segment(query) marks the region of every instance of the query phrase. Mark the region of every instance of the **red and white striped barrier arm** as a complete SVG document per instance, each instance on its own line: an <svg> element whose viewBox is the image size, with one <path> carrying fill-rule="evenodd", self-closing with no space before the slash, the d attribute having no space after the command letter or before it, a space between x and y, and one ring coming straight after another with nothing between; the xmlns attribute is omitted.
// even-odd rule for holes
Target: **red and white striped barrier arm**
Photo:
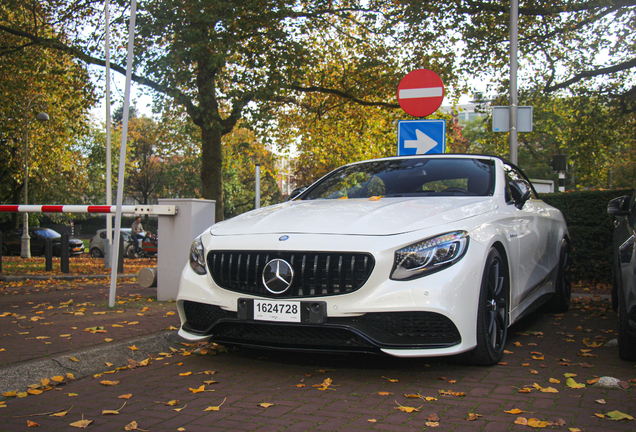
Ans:
<svg viewBox="0 0 636 432"><path fill-rule="evenodd" d="M84 205L0 205L0 212L38 213L85 213L116 214L116 206ZM148 205L144 206L124 205L122 208L122 214L133 214L174 215L177 213L176 206L172 205Z"/></svg>

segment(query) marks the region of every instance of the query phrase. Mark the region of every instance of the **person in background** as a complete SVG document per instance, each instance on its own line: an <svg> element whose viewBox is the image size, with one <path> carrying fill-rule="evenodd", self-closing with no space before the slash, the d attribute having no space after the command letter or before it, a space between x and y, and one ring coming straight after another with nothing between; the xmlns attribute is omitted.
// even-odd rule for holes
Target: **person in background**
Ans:
<svg viewBox="0 0 636 432"><path fill-rule="evenodd" d="M142 225L140 216L137 216L135 220L131 226L131 235L135 242L135 251L136 253L140 252L141 248L140 243L144 236L145 231Z"/></svg>

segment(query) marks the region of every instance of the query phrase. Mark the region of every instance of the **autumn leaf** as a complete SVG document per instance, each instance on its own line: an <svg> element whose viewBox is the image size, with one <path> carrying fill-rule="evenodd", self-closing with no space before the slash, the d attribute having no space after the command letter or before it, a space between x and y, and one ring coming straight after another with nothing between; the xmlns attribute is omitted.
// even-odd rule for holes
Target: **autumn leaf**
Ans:
<svg viewBox="0 0 636 432"><path fill-rule="evenodd" d="M115 410L104 410L102 411L102 415L118 415L120 410L126 405L126 402L124 402L124 403L119 409Z"/></svg>
<svg viewBox="0 0 636 432"><path fill-rule="evenodd" d="M101 383L100 384L107 386L114 386L119 384L121 382L119 381L114 381L104 380L99 382Z"/></svg>
<svg viewBox="0 0 636 432"><path fill-rule="evenodd" d="M133 346L126 347L132 351L136 351L139 350L135 345L131 345Z"/></svg>
<svg viewBox="0 0 636 432"><path fill-rule="evenodd" d="M175 399L176 400L171 400L166 403L165 405L170 406L174 406L179 405L180 401Z"/></svg>
<svg viewBox="0 0 636 432"><path fill-rule="evenodd" d="M519 414L525 412L525 411L515 408L514 409L508 410L504 410L505 413L512 414Z"/></svg>
<svg viewBox="0 0 636 432"><path fill-rule="evenodd" d="M32 420L27 420L27 427L41 427L39 426L41 425L36 422L30 421Z"/></svg>
<svg viewBox="0 0 636 432"><path fill-rule="evenodd" d="M400 405L396 400L395 402L398 406L393 408L396 410L398 410L409 413L416 412L420 412L421 406L417 408L404 406Z"/></svg>
<svg viewBox="0 0 636 432"><path fill-rule="evenodd" d="M268 408L275 405L271 403L262 402L264 403L260 403L257 405L264 408Z"/></svg>
<svg viewBox="0 0 636 432"><path fill-rule="evenodd" d="M77 358L73 357L69 357L70 360L74 362L79 362L79 360Z"/></svg>
<svg viewBox="0 0 636 432"><path fill-rule="evenodd" d="M124 430L128 431L137 430L146 432L148 432L138 428L138 423L135 421L130 422L132 423L127 424L124 428Z"/></svg>
<svg viewBox="0 0 636 432"><path fill-rule="evenodd" d="M187 372L183 373L180 373L179 376L188 376L192 374L192 372Z"/></svg>
<svg viewBox="0 0 636 432"><path fill-rule="evenodd" d="M428 421L435 422L439 422L440 420L439 416L436 414L431 414L425 419Z"/></svg>
<svg viewBox="0 0 636 432"><path fill-rule="evenodd" d="M425 424L427 427L439 427L439 422L432 422L429 421L425 422Z"/></svg>
<svg viewBox="0 0 636 432"><path fill-rule="evenodd" d="M205 390L205 385L201 385L200 387L196 389L190 388L189 389L191 392L196 394L197 393L204 392Z"/></svg>
<svg viewBox="0 0 636 432"><path fill-rule="evenodd" d="M382 378L387 380L389 382L393 383L397 383L398 381L398 379L393 379L383 376L382 377Z"/></svg>
<svg viewBox="0 0 636 432"><path fill-rule="evenodd" d="M606 417L614 421L627 420L629 421L634 420L634 417L616 410L610 412L606 414Z"/></svg>
<svg viewBox="0 0 636 432"><path fill-rule="evenodd" d="M578 389L585 388L585 384L581 384L576 382L573 378L567 378L566 381L566 385L571 388L574 389Z"/></svg>
<svg viewBox="0 0 636 432"><path fill-rule="evenodd" d="M533 418L529 418L531 419L528 419L528 426L536 428L544 428L548 426L548 423L545 421L541 421L537 419Z"/></svg>
<svg viewBox="0 0 636 432"><path fill-rule="evenodd" d="M560 382L560 380L554 378L550 378L549 381L550 383L555 384L559 384Z"/></svg>
<svg viewBox="0 0 636 432"><path fill-rule="evenodd" d="M528 421L526 418L522 417L518 417L515 421L514 424L527 426L528 425Z"/></svg>
<svg viewBox="0 0 636 432"><path fill-rule="evenodd" d="M57 413L50 414L50 416L57 417L63 417L75 406L72 406L72 407L65 411L55 412Z"/></svg>
<svg viewBox="0 0 636 432"><path fill-rule="evenodd" d="M90 420L85 420L82 415L82 420L77 421L70 424L70 426L78 428L82 428L84 429L88 427L94 421Z"/></svg>
<svg viewBox="0 0 636 432"><path fill-rule="evenodd" d="M225 403L226 399L225 397L224 399L219 406L210 406L203 411L219 411L221 406Z"/></svg>
<svg viewBox="0 0 636 432"><path fill-rule="evenodd" d="M478 418L482 417L482 415L474 413L468 413L468 415L466 418L467 421L473 421L478 420Z"/></svg>

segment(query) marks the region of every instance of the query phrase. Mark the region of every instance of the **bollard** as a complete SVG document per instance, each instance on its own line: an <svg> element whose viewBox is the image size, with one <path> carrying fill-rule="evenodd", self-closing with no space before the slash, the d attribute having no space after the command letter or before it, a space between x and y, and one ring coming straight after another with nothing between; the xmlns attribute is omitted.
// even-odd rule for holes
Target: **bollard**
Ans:
<svg viewBox="0 0 636 432"><path fill-rule="evenodd" d="M45 270L48 272L52 271L53 267L52 260L52 239L50 238L46 238L45 243Z"/></svg>
<svg viewBox="0 0 636 432"><path fill-rule="evenodd" d="M119 242L119 253L117 267L117 272L119 273L123 273L124 271L124 253L125 255L124 246L124 242L123 237L124 236L120 235Z"/></svg>
<svg viewBox="0 0 636 432"><path fill-rule="evenodd" d="M61 260L60 264L61 272L68 274L69 272L69 236L68 232L64 232L61 237L60 254Z"/></svg>
<svg viewBox="0 0 636 432"><path fill-rule="evenodd" d="M139 272L137 278L138 283L145 288L157 287L157 268L142 268Z"/></svg>

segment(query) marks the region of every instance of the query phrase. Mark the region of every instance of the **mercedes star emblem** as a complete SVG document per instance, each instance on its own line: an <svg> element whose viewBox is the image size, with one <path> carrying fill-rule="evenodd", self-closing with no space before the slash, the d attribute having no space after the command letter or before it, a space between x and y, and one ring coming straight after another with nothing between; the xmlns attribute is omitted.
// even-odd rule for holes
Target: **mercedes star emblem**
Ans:
<svg viewBox="0 0 636 432"><path fill-rule="evenodd" d="M263 282L266 289L273 294L281 294L288 290L292 283L294 275L293 267L283 259L273 259L266 264L263 270L262 275Z"/></svg>

